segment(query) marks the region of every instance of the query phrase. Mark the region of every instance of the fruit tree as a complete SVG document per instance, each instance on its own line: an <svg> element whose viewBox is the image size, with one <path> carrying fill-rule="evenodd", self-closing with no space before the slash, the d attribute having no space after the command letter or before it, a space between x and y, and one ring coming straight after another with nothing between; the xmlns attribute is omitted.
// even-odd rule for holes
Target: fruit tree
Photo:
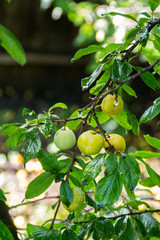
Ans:
<svg viewBox="0 0 160 240"><path fill-rule="evenodd" d="M160 18L153 12L158 8L160 1L153 1L149 0L150 10L137 15L114 12L108 13L112 16L119 15L134 22L135 26L127 32L122 43L95 44L78 50L73 57L72 62L90 54L95 54L95 60L96 68L90 76L81 80L82 91L87 91L91 94L88 103L72 113L70 117L63 119L56 112L57 107L66 112L67 107L65 103L56 103L47 111L40 113L24 108L21 114L25 119L23 124L17 123L5 124L0 127L1 135L7 135L6 145L10 148L20 145L24 159L24 164L36 157L43 167L43 172L29 183L24 196L25 200L37 197L47 190L49 186L59 184L59 193L56 203L51 207L54 211L53 217L40 226L29 223L26 228L26 235L20 239L49 240L65 240L70 239L75 240L92 239L97 240L112 239L123 240L128 239L133 240L140 239L153 240L160 239L160 225L158 220L154 217L153 213L160 213L160 209L150 206L147 201L136 194L137 189L142 186L149 191L150 187L156 186L160 187L160 175L150 165L146 160L150 158L160 158L160 140L148 134L144 135L145 140L153 147L154 151L138 150L133 152L128 151L127 138L127 132L132 132L138 140L142 126L154 119L159 124L157 117L160 112L160 97L156 97L154 101L142 112L139 121L123 97L125 93L130 98L138 97L131 84L140 78L157 96L160 89L160 45ZM1 25L0 30L5 33L0 43L10 53L13 58L23 65L25 61L23 50L15 38ZM121 135L116 132L108 133L106 125L112 117L120 126L126 130L126 135ZM58 150L54 153L48 153L42 146L42 139L53 138ZM0 240L14 240L13 236L4 222L0 220ZM61 205L68 211L67 218L60 220L56 218ZM137 57L143 57L148 63L146 67L137 66L132 60ZM146 168L145 176L141 174L140 163ZM5 193L1 190L0 199L6 201ZM18 51L12 51L11 42ZM140 205L145 205L142 211ZM10 41L5 40L6 35ZM104 19L106 14L102 14Z"/></svg>

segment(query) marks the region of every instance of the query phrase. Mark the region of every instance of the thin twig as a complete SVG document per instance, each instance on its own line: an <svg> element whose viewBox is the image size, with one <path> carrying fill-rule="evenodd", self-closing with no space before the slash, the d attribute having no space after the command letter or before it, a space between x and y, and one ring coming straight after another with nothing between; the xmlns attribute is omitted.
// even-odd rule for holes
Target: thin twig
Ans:
<svg viewBox="0 0 160 240"><path fill-rule="evenodd" d="M30 201L23 203L22 203L15 205L9 207L9 209L17 208L18 207L29 204L33 204L39 201L46 200L47 199L51 199L60 198L60 196L58 195L56 196L48 196L47 198L47 196L36 200Z"/></svg>

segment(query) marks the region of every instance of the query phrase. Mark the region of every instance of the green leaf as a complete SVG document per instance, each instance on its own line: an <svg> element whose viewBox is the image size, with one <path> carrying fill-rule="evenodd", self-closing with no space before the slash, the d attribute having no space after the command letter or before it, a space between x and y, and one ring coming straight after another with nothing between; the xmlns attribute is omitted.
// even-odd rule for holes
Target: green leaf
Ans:
<svg viewBox="0 0 160 240"><path fill-rule="evenodd" d="M127 223L125 219L124 225L121 225L121 229L115 238L115 240L137 240L137 238L136 234L135 229L131 220L130 219L129 217L127 220Z"/></svg>
<svg viewBox="0 0 160 240"><path fill-rule="evenodd" d="M62 239L60 237L60 232L58 230L54 229L47 229L44 227L39 226L35 226L35 228L32 232L32 236L34 237L34 240L58 240Z"/></svg>
<svg viewBox="0 0 160 240"><path fill-rule="evenodd" d="M91 76L84 78L81 80L81 86L83 91L87 90L97 78L99 76L103 69L104 64L101 64L103 65L97 67L91 75Z"/></svg>
<svg viewBox="0 0 160 240"><path fill-rule="evenodd" d="M140 170L139 165L134 157L127 155L123 155L125 156L120 156L119 161L119 169L120 175L125 185L127 185L130 189L131 192L133 192L140 178L141 173Z"/></svg>
<svg viewBox="0 0 160 240"><path fill-rule="evenodd" d="M152 12L154 12L156 8L160 5L160 0L154 1L156 0L148 0L150 8L151 8Z"/></svg>
<svg viewBox="0 0 160 240"><path fill-rule="evenodd" d="M147 71L143 73L140 75L141 78L147 86L156 91L159 91L160 90L160 86L158 81L157 80L153 75L151 72ZM136 71L138 72L142 70L144 68L139 67L135 67Z"/></svg>
<svg viewBox="0 0 160 240"><path fill-rule="evenodd" d="M42 154L44 155L40 156L39 160L42 166L45 171L53 171L51 172L56 173L58 170L58 163L57 156L54 154Z"/></svg>
<svg viewBox="0 0 160 240"><path fill-rule="evenodd" d="M0 200L7 201L7 198L5 196L3 191L2 190L1 188L0 190Z"/></svg>
<svg viewBox="0 0 160 240"><path fill-rule="evenodd" d="M126 41L127 40L131 38L136 37L136 35L140 29L140 27L136 27L131 29L127 32L127 33L125 37Z"/></svg>
<svg viewBox="0 0 160 240"><path fill-rule="evenodd" d="M134 89L132 89L129 85L125 84L123 84L122 87L127 93L131 96L137 97L136 92L135 93Z"/></svg>
<svg viewBox="0 0 160 240"><path fill-rule="evenodd" d="M3 125L1 128L2 132L3 131L0 135L5 136L3 135L7 135L9 136L5 143L6 143L6 145L10 148L11 148L18 145L20 142L21 133L21 129L19 127L11 125Z"/></svg>
<svg viewBox="0 0 160 240"><path fill-rule="evenodd" d="M69 177L72 183L76 186L80 188L82 187L81 184L78 180L78 179L71 175L69 175Z"/></svg>
<svg viewBox="0 0 160 240"><path fill-rule="evenodd" d="M83 176L85 180L90 181L94 180L99 174L101 171L102 165L104 161L106 154L100 154L98 155L88 163L83 172Z"/></svg>
<svg viewBox="0 0 160 240"><path fill-rule="evenodd" d="M65 229L62 235L62 240L78 240L79 239L75 232L70 229L67 228L66 231Z"/></svg>
<svg viewBox="0 0 160 240"><path fill-rule="evenodd" d="M127 79L127 78L130 74L132 71L132 67L129 63L121 61L121 60L115 58L111 67L111 78L114 80L123 80Z"/></svg>
<svg viewBox="0 0 160 240"><path fill-rule="evenodd" d="M100 84L99 84L91 88L89 92L91 93L89 94L96 95L97 95L100 90L105 84L106 83L102 83Z"/></svg>
<svg viewBox="0 0 160 240"><path fill-rule="evenodd" d="M27 108L24 108L22 111L22 116L28 115L28 114L32 111Z"/></svg>
<svg viewBox="0 0 160 240"><path fill-rule="evenodd" d="M37 177L31 182L30 183L28 186L27 190L25 194L25 198L28 199L36 197L43 193L52 183L55 178L55 177L52 173L48 172L44 172Z"/></svg>
<svg viewBox="0 0 160 240"><path fill-rule="evenodd" d="M152 137L148 134L143 136L145 137L145 138L149 145L150 144L152 147L156 148L160 150L160 140L156 138Z"/></svg>
<svg viewBox="0 0 160 240"><path fill-rule="evenodd" d="M99 238L100 239L107 239L105 238L109 239L113 238L115 231L114 227L111 221L107 219L103 218L105 217L102 217L98 218L95 222L94 226L96 231L97 231Z"/></svg>
<svg viewBox="0 0 160 240"><path fill-rule="evenodd" d="M34 134L30 135L30 138L28 138L22 150L22 151L27 152L34 155L35 154L39 152L41 148L41 142L40 138L38 134Z"/></svg>
<svg viewBox="0 0 160 240"><path fill-rule="evenodd" d="M68 207L73 200L73 193L71 188L69 184L67 184L69 183L63 180L60 187L60 194L63 205L64 204Z"/></svg>
<svg viewBox="0 0 160 240"><path fill-rule="evenodd" d="M128 122L131 126L132 127L132 131L138 138L140 130L139 123L136 117L132 112L127 109L126 112L127 110Z"/></svg>
<svg viewBox="0 0 160 240"><path fill-rule="evenodd" d="M96 117L97 117L100 124L105 123L110 117L105 113L101 111L102 112L96 112ZM98 127L97 126L97 124L92 114L90 121L87 123L94 128Z"/></svg>
<svg viewBox="0 0 160 240"><path fill-rule="evenodd" d="M143 214L138 215L140 216L136 216L136 219L140 220L144 228L147 233L147 236L154 237L152 236L159 237L160 237L159 222L155 219L153 218L151 214L147 213L143 213Z"/></svg>
<svg viewBox="0 0 160 240"><path fill-rule="evenodd" d="M105 173L109 173L113 172L117 169L118 169L117 159L117 155L114 153L113 153L109 155L108 156L105 161L104 166L106 166L106 168Z"/></svg>
<svg viewBox="0 0 160 240"><path fill-rule="evenodd" d="M145 163L146 169L153 182L158 186L160 187L160 175L157 174L149 165L150 164Z"/></svg>
<svg viewBox="0 0 160 240"><path fill-rule="evenodd" d="M79 124L84 120L81 119L77 119L79 120L69 121L67 122L66 125L69 129L73 130L77 128ZM82 117L86 115L88 111L88 110L77 109L74 113L71 114L70 118Z"/></svg>
<svg viewBox="0 0 160 240"><path fill-rule="evenodd" d="M116 12L109 12L111 13L107 13L110 14L112 16L120 15L120 16L131 19L136 22L138 21L130 14L124 14Z"/></svg>
<svg viewBox="0 0 160 240"><path fill-rule="evenodd" d="M115 203L118 199L122 191L122 183L118 170L117 170L112 173L111 173L104 177L98 182L95 193L95 199L96 201L105 205L111 205Z"/></svg>
<svg viewBox="0 0 160 240"><path fill-rule="evenodd" d="M53 106L49 108L48 112L50 112L55 108L57 108L68 109L67 105L61 102L54 104Z"/></svg>
<svg viewBox="0 0 160 240"><path fill-rule="evenodd" d="M51 135L51 131L53 130L53 125L54 127L52 120L45 120L41 126L40 125L39 130L43 135L46 139Z"/></svg>
<svg viewBox="0 0 160 240"><path fill-rule="evenodd" d="M11 57L21 65L24 65L26 62L26 57L23 49L21 45L14 35L3 26L0 23L0 45L9 53Z"/></svg>
<svg viewBox="0 0 160 240"><path fill-rule="evenodd" d="M151 177L147 177L147 178L140 180L139 183L143 186L148 187L152 187L156 185L152 179Z"/></svg>
<svg viewBox="0 0 160 240"><path fill-rule="evenodd" d="M77 51L72 59L72 62L77 60L82 57L89 54L101 51L106 51L105 48L102 47L98 45L90 45L89 47L81 49Z"/></svg>
<svg viewBox="0 0 160 240"><path fill-rule="evenodd" d="M120 114L113 116L113 117L119 124L121 126L127 130L131 130L132 128L128 121L128 119L127 112L123 109Z"/></svg>
<svg viewBox="0 0 160 240"><path fill-rule="evenodd" d="M131 155L136 157L147 158L159 158L160 157L160 153L156 152L146 151L137 151L134 153L129 155Z"/></svg>
<svg viewBox="0 0 160 240"><path fill-rule="evenodd" d="M6 225L0 220L0 239L3 240L14 240L14 237L13 236Z"/></svg>
<svg viewBox="0 0 160 240"><path fill-rule="evenodd" d="M140 124L142 124L151 120L155 117L160 113L160 97L158 98L154 101L152 106L151 106L144 112L139 121Z"/></svg>
<svg viewBox="0 0 160 240"><path fill-rule="evenodd" d="M115 239L119 239L120 236L124 234L125 231L127 226L127 222L128 218L124 217L122 217L118 219L115 224Z"/></svg>
<svg viewBox="0 0 160 240"><path fill-rule="evenodd" d="M97 207L96 203L86 192L85 195L85 200L87 204L88 205L94 208L95 210Z"/></svg>

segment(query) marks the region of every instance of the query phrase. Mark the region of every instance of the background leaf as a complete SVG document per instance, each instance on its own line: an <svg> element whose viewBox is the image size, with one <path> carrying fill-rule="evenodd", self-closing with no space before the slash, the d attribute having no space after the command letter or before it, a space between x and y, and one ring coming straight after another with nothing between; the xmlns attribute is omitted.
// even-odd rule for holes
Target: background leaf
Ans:
<svg viewBox="0 0 160 240"><path fill-rule="evenodd" d="M3 191L2 190L1 188L0 190L0 200L7 201L7 198L5 196Z"/></svg>
<svg viewBox="0 0 160 240"><path fill-rule="evenodd" d="M23 49L21 45L14 35L3 26L0 23L0 45L8 52L11 57L21 65L24 65L26 62L26 57Z"/></svg>
<svg viewBox="0 0 160 240"><path fill-rule="evenodd" d="M160 89L160 85L159 83L152 73L148 71L145 72L140 75L140 76L143 81L147 86L156 91L159 91ZM135 67L136 71L138 72L144 68L139 67Z"/></svg>
<svg viewBox="0 0 160 240"><path fill-rule="evenodd" d="M28 186L27 190L25 194L25 198L28 199L36 197L43 193L52 183L55 178L55 176L49 172L44 172L37 177L31 182L30 183Z"/></svg>
<svg viewBox="0 0 160 240"><path fill-rule="evenodd" d="M14 237L13 236L6 225L0 220L0 239L5 240L14 240Z"/></svg>

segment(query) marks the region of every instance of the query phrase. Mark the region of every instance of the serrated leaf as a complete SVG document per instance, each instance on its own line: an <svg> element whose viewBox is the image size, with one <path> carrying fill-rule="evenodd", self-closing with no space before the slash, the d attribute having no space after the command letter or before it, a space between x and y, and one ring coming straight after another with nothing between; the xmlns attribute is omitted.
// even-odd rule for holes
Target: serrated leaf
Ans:
<svg viewBox="0 0 160 240"><path fill-rule="evenodd" d="M113 117L119 124L120 125L127 130L131 130L132 128L128 121L128 119L127 112L123 109L120 114L113 116Z"/></svg>
<svg viewBox="0 0 160 240"><path fill-rule="evenodd" d="M0 239L3 240L14 240L14 237L13 236L6 225L0 220Z"/></svg>
<svg viewBox="0 0 160 240"><path fill-rule="evenodd" d="M115 237L115 240L128 240L128 236L129 238L129 240L137 240L137 238L136 234L135 229L131 220L129 219L131 218L128 218L125 223L126 224L121 226L123 230L121 232L120 230L118 236Z"/></svg>
<svg viewBox="0 0 160 240"><path fill-rule="evenodd" d="M123 84L122 87L127 93L131 96L137 97L136 93L133 88L132 88L128 85L127 84Z"/></svg>
<svg viewBox="0 0 160 240"><path fill-rule="evenodd" d="M53 106L49 108L48 112L50 112L54 109L57 108L68 109L67 105L61 102L54 104Z"/></svg>
<svg viewBox="0 0 160 240"><path fill-rule="evenodd" d="M99 238L100 240L100 238L105 239L105 238L109 239L113 238L115 231L114 227L111 221L102 217L98 219L95 222L94 227L95 225L95 230L97 231Z"/></svg>
<svg viewBox="0 0 160 240"><path fill-rule="evenodd" d="M119 161L119 169L120 175L124 184L128 186L131 192L133 192L140 178L141 173L140 170L139 165L134 157L127 155L123 156L120 156Z"/></svg>
<svg viewBox="0 0 160 240"><path fill-rule="evenodd" d="M121 61L121 60L115 58L111 67L111 78L114 80L123 80L127 79L127 78L130 74L132 71L132 67L129 63Z"/></svg>
<svg viewBox="0 0 160 240"><path fill-rule="evenodd" d="M122 182L118 171L117 170L110 174L109 174L101 179L98 183L96 188L95 195L95 199L96 201L105 205L111 205L117 201L121 193L122 189Z"/></svg>
<svg viewBox="0 0 160 240"><path fill-rule="evenodd" d="M23 49L20 43L14 35L3 26L0 23L0 45L9 53L11 57L21 65L24 65L26 62L26 57Z"/></svg>
<svg viewBox="0 0 160 240"><path fill-rule="evenodd" d="M114 16L119 15L123 17L131 19L136 22L138 21L130 14L126 14L115 12L111 12L107 14L110 14L108 15Z"/></svg>
<svg viewBox="0 0 160 240"><path fill-rule="evenodd" d="M55 177L52 173L48 172L44 172L37 177L31 182L30 183L27 188L27 190L25 194L25 198L28 199L36 197L43 193L44 191L48 189L48 188L52 183L55 178Z"/></svg>
<svg viewBox="0 0 160 240"><path fill-rule="evenodd" d="M33 231L32 230L32 235L34 238L34 240L58 240L62 239L60 237L60 232L58 230L54 229L47 229L44 227L38 226L37 225Z"/></svg>
<svg viewBox="0 0 160 240"><path fill-rule="evenodd" d="M117 159L117 155L114 153L113 153L108 156L107 157L104 164L106 167L105 173L109 173L113 172L118 168Z"/></svg>
<svg viewBox="0 0 160 240"><path fill-rule="evenodd" d="M15 126L9 126L4 128L2 133L1 134L2 136L7 135L9 136L5 143L6 143L6 145L10 148L11 148L18 145L19 144L19 140L21 135L21 131L20 131L19 127Z"/></svg>
<svg viewBox="0 0 160 240"><path fill-rule="evenodd" d="M143 213L136 217L136 219L140 220L147 234L147 236L154 237L152 236L159 237L160 237L159 222L154 218L153 218L151 214L147 213Z"/></svg>
<svg viewBox="0 0 160 240"><path fill-rule="evenodd" d="M67 228L66 231L65 229L62 235L62 240L78 240L79 239L75 232L70 229Z"/></svg>
<svg viewBox="0 0 160 240"><path fill-rule="evenodd" d="M83 91L87 90L93 83L97 78L99 76L103 69L104 64L103 64L99 66L98 66L91 75L91 76L84 78L81 80L81 86Z"/></svg>
<svg viewBox="0 0 160 240"><path fill-rule="evenodd" d="M154 12L156 8L160 5L160 0L154 1L156 0L148 0L150 8L151 8L152 12Z"/></svg>
<svg viewBox="0 0 160 240"><path fill-rule="evenodd" d="M3 191L2 190L1 188L0 190L0 200L7 201L7 198L5 196Z"/></svg>
<svg viewBox="0 0 160 240"><path fill-rule="evenodd" d="M152 106L151 106L144 112L139 121L140 124L142 124L151 120L155 117L160 113L160 97L158 98L154 101Z"/></svg>
<svg viewBox="0 0 160 240"><path fill-rule="evenodd" d="M58 157L54 154L42 154L44 155L40 156L39 160L42 166L45 171L51 171L55 173L58 171L59 164L57 158Z"/></svg>
<svg viewBox="0 0 160 240"><path fill-rule="evenodd" d="M35 154L39 152L41 147L41 142L40 138L38 134L34 134L30 135L30 138L28 138L22 150L22 151L27 152L34 155Z"/></svg>
<svg viewBox="0 0 160 240"><path fill-rule="evenodd" d="M101 170L102 166L103 163L106 155L104 154L100 154L98 155L88 163L83 172L83 176L85 180L90 181L94 180L99 174Z"/></svg>
<svg viewBox="0 0 160 240"><path fill-rule="evenodd" d="M156 138L152 137L148 134L146 135L144 135L144 137L148 143L150 145L155 148L159 149L160 151L160 140Z"/></svg>
<svg viewBox="0 0 160 240"><path fill-rule="evenodd" d="M147 86L156 91L159 91L160 89L160 85L159 83L152 73L148 71L145 72L140 75L140 76L143 81ZM138 72L142 70L144 68L139 67L135 67L136 71Z"/></svg>
<svg viewBox="0 0 160 240"><path fill-rule="evenodd" d="M145 178L139 181L139 183L143 186L148 187L152 187L156 185L152 179L151 177L146 177L148 178Z"/></svg>
<svg viewBox="0 0 160 240"><path fill-rule="evenodd" d="M72 62L77 60L82 57L89 54L101 51L105 51L105 48L102 47L98 45L90 45L89 47L81 49L77 51L72 59Z"/></svg>
<svg viewBox="0 0 160 240"><path fill-rule="evenodd" d="M60 187L60 194L63 205L64 204L68 207L73 200L73 192L69 184L67 184L69 183L63 180Z"/></svg>

